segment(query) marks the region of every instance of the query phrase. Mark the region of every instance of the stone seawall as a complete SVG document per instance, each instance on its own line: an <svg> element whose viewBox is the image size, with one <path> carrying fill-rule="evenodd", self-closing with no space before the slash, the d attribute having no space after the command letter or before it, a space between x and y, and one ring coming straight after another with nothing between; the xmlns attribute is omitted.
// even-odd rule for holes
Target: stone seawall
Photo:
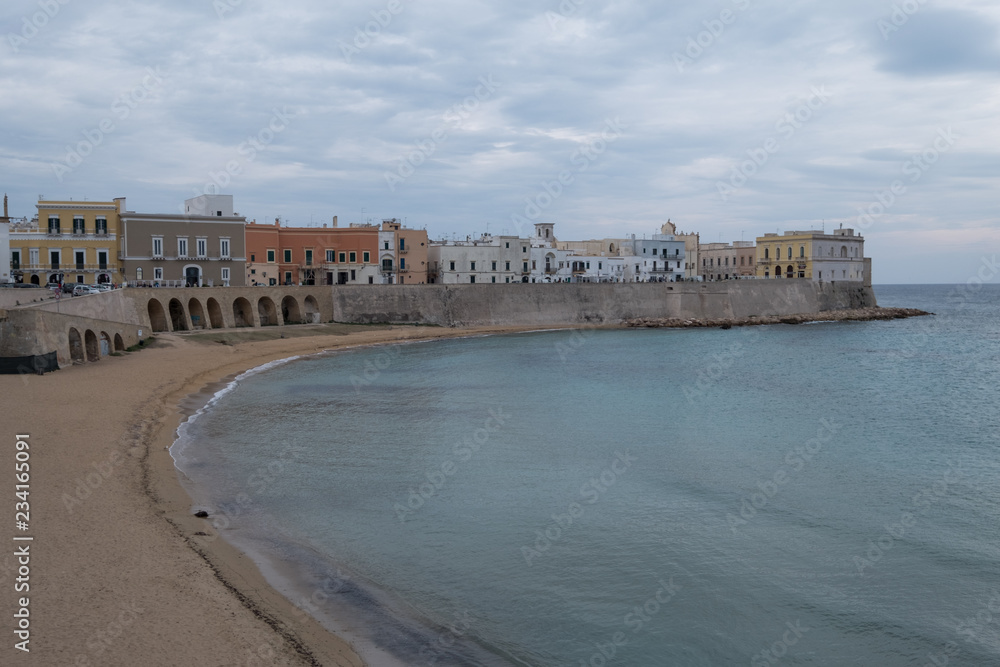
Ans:
<svg viewBox="0 0 1000 667"><path fill-rule="evenodd" d="M858 283L816 283L805 279L702 283L537 284L471 285L443 286L434 285L340 286L332 288L334 321L353 323L415 323L445 326L618 324L638 318L686 318L709 319L799 314L876 306L873 289Z"/></svg>

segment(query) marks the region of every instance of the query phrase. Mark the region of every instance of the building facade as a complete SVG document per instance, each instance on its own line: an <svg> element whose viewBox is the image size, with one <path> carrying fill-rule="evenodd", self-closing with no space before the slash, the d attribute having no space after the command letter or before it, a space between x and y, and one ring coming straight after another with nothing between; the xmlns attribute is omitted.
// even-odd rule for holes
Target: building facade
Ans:
<svg viewBox="0 0 1000 667"><path fill-rule="evenodd" d="M37 213L30 222L10 225L10 265L13 281L45 285L66 282L93 284L106 283L120 283L124 281L118 254L120 215L125 199L116 199L112 201L96 202L57 201L39 200L36 206Z"/></svg>
<svg viewBox="0 0 1000 667"><path fill-rule="evenodd" d="M757 238L756 271L758 278L805 278L817 281L839 281L870 282L868 263L864 255L864 238L849 228L841 228L828 233L816 230L806 231L789 231L781 235L771 233Z"/></svg>
<svg viewBox="0 0 1000 667"><path fill-rule="evenodd" d="M700 259L699 274L703 280L723 280L745 278L753 278L756 274L756 250L753 242L735 241L731 243L714 243L702 244L699 249Z"/></svg>
<svg viewBox="0 0 1000 667"><path fill-rule="evenodd" d="M204 195L185 201L184 214L143 214L122 210L121 215L121 232L120 248L124 277L130 285L147 286L244 286L246 278L246 249L244 231L246 220L234 212L232 195ZM126 208L122 198L120 207Z"/></svg>

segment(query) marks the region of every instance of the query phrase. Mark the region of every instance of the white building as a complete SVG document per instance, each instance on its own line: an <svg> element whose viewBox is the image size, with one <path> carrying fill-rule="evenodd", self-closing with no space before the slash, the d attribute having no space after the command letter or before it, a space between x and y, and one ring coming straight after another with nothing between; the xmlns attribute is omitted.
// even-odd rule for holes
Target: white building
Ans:
<svg viewBox="0 0 1000 667"><path fill-rule="evenodd" d="M10 225L9 221L5 219L0 219L0 283L7 283L12 282L11 275L11 262L10 239L9 231Z"/></svg>
<svg viewBox="0 0 1000 667"><path fill-rule="evenodd" d="M428 250L429 282L434 284L507 283L527 282L530 272L531 249L532 241L514 236L493 236L485 234L476 240L469 237L464 241L431 241Z"/></svg>

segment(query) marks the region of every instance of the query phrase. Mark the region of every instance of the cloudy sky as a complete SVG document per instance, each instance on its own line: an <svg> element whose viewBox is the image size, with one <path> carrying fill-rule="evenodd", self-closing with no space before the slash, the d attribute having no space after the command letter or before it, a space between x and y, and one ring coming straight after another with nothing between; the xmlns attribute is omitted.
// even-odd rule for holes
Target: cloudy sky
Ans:
<svg viewBox="0 0 1000 667"><path fill-rule="evenodd" d="M304 225L398 217L438 238L493 232L524 233L536 221L555 222L558 237L568 239L654 233L668 219L708 241L750 240L766 232L840 226L863 227L877 283L964 282L1000 247L997 179L1000 173L1000 7L994 0L839 0L731 0L667 3L638 0L469 1L173 0L6 0L2 5L0 187L10 195L12 216L32 215L37 197L105 200L124 195L138 212L175 212L184 199L207 191L234 194L237 211L250 218Z"/></svg>

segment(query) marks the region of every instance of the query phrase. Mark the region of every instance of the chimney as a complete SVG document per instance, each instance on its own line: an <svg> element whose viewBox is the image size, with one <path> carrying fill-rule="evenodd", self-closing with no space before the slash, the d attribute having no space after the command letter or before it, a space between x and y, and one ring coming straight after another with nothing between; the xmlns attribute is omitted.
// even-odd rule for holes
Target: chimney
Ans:
<svg viewBox="0 0 1000 667"><path fill-rule="evenodd" d="M338 216L333 216L332 221L332 227L334 228L338 227Z"/></svg>
<svg viewBox="0 0 1000 667"><path fill-rule="evenodd" d="M3 208L3 216L5 220L9 217L8 210L8 197L6 193L5 193L4 197Z"/></svg>

